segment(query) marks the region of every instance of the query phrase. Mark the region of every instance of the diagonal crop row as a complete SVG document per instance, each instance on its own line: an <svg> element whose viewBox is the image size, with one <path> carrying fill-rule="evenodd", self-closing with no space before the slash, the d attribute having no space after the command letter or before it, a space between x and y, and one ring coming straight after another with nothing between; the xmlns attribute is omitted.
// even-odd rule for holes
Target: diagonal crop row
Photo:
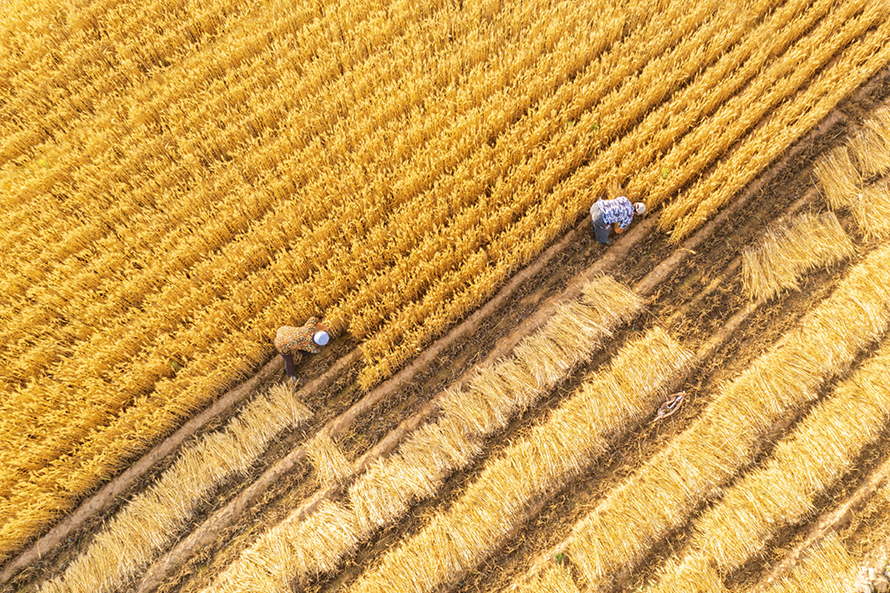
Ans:
<svg viewBox="0 0 890 593"><path fill-rule="evenodd" d="M855 250L851 240L833 213L818 215L804 213L796 217L783 226L764 233L755 246L746 247L742 254L743 260L742 274L745 291L751 299L770 299L783 290L798 288L798 279L802 274L817 268L831 264L854 255Z"/></svg>
<svg viewBox="0 0 890 593"><path fill-rule="evenodd" d="M366 593L381 591L410 592L434 591L474 568L526 521L528 509L547 497L573 477L596 462L616 436L651 413L658 398L685 369L693 356L657 327L625 346L611 361L608 368L587 378L580 388L553 411L548 419L511 444L495 458L488 461L479 476L450 507L436 514L416 534L388 552L351 587L351 591ZM483 417L474 406L460 405L468 419Z"/></svg>
<svg viewBox="0 0 890 593"><path fill-rule="evenodd" d="M688 192L669 206L662 215L662 226L672 228L672 240L677 241L699 226L743 187L761 170L822 119L845 97L890 61L890 27L888 23L886 6L879 4L869 4L860 16L844 24L841 31L852 36L846 39L846 43L861 36L861 41L845 50L839 60L815 76L807 88L777 108L764 125L756 129L722 162L711 175L695 184ZM827 63L834 53L826 51L832 45L826 44L808 60L808 68L799 68L788 78L779 83L778 89L795 88L803 79L797 78L799 72L810 68L812 64L819 66Z"/></svg>

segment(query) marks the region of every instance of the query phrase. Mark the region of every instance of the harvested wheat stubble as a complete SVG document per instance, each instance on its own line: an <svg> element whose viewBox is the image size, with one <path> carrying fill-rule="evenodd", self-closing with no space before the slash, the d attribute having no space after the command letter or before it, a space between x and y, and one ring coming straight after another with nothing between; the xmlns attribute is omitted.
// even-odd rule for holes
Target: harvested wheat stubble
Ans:
<svg viewBox="0 0 890 593"><path fill-rule="evenodd" d="M389 458L376 460L349 488L349 505L329 503L326 511L342 519L329 525L316 518L316 512L301 520L299 509L262 536L206 590L216 593L250 590L277 591L266 576L268 557L289 549L293 558L279 565L282 574L276 576L282 583L333 570L341 559L381 527L391 524L406 512L414 502L434 495L452 472L466 466L482 449L481 438L503 427L511 417L546 393L554 384L541 384L528 361L514 353L471 378L467 392L446 392L441 399L443 412L439 419L412 433ZM642 298L610 278L603 277L586 284L581 297L560 307L546 325L526 339L547 348L555 347L540 337L572 331L585 337L585 347L569 350L559 349L562 358L553 358L554 352L534 360L549 367L568 368L590 357L611 333L610 329L635 316L643 306ZM316 548L319 538L329 543L322 561ZM552 376L548 370L536 373L541 380Z"/></svg>
<svg viewBox="0 0 890 593"><path fill-rule="evenodd" d="M88 548L69 565L62 576L43 585L39 591L47 593L75 592L92 593L115 590L136 574L172 542L173 538L193 516L194 511L208 493L231 476L247 471L273 438L283 429L301 424L311 417L311 412L296 399L290 384L282 383L272 386L265 395L252 402L221 431L208 434L183 451L174 463L152 487L133 498L90 543Z"/></svg>
<svg viewBox="0 0 890 593"><path fill-rule="evenodd" d="M531 508L595 462L608 448L614 437L649 415L690 362L693 355L657 327L623 348L605 370L590 376L574 394L558 406L548 418L487 463L479 476L449 508L437 514L420 532L386 554L378 564L362 576L350 590L356 593L394 592L399 593L419 593L433 591L477 566L527 520Z"/></svg>
<svg viewBox="0 0 890 593"><path fill-rule="evenodd" d="M853 256L856 250L834 213L829 212L820 215L809 213L800 214L783 227L770 230L762 237L757 246L745 248L742 255L744 289L751 300L770 299L784 290L799 290L798 278L802 275L813 270Z"/></svg>
<svg viewBox="0 0 890 593"><path fill-rule="evenodd" d="M352 466L328 433L322 431L306 443L306 453L309 458L319 480L322 486L331 486L341 483L346 477L352 473Z"/></svg>
<svg viewBox="0 0 890 593"><path fill-rule="evenodd" d="M815 397L820 386L832 376L845 369L868 344L885 333L890 322L890 245L882 245L849 271L831 296L805 316L797 326L718 393L699 419L641 467L635 474L607 495L594 510L575 525L566 545L569 554L592 590L599 590L618 568L637 565L648 550L670 530L679 527L707 494L730 478L753 457L759 439L777 422Z"/></svg>
<svg viewBox="0 0 890 593"><path fill-rule="evenodd" d="M681 591L681 584L701 576L694 571L703 568L726 575L739 568L762 551L773 536L784 527L801 521L814 512L813 500L832 486L847 473L863 450L880 436L890 415L890 341L885 340L880 350L827 398L822 401L796 426L791 434L778 443L771 459L762 467L745 476L725 492L723 499L695 521L683 564L670 566L662 572L659 582L653 591Z"/></svg>
<svg viewBox="0 0 890 593"><path fill-rule="evenodd" d="M515 593L581 593L574 581L568 569L556 564L550 564L543 571L528 582L523 584L516 588Z"/></svg>
<svg viewBox="0 0 890 593"><path fill-rule="evenodd" d="M782 577L775 583L764 589L756 589L761 593L849 593L857 573L858 567L845 548L836 534L832 533L815 548L809 551L805 558L790 572Z"/></svg>

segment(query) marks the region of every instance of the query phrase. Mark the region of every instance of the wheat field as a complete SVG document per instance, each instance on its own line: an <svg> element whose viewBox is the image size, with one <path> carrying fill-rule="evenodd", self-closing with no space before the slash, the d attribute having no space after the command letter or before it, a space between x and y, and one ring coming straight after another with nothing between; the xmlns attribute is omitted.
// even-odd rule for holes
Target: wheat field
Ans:
<svg viewBox="0 0 890 593"><path fill-rule="evenodd" d="M488 529L492 517L467 520L474 499L495 499L522 474L522 451L542 465L547 446L512 426L552 397L552 423L576 400L585 422L598 427L602 410L558 391L601 349L620 363L606 338L667 325L661 289L646 297L633 293L634 260L680 247L730 210L740 195L890 63L890 4L865 0L635 0L432 0L230 3L193 0L8 1L0 5L0 566L24 551L159 442L275 360L275 329L317 316L328 324L337 356L357 347L361 363L317 402L335 401L343 392L370 394L497 295L519 273L569 236L585 250L590 244L589 206L615 187L648 207L614 279L599 280L497 364L476 368L471 390L446 393L415 437L447 440L454 458L402 498L388 490L394 456L371 461L349 451L349 438L318 427L335 414L292 402L280 386L274 408L261 393L250 398L266 414L236 419L188 444L195 452L226 439L234 452L179 453L186 463L226 466L175 501L160 471L133 498L171 509L169 530L157 522L102 586L89 580L102 539L43 590L116 590L139 576L221 491L257 477L249 469L285 444L305 451L312 487L327 496L314 513L259 526L255 541L286 542L322 522L348 522L329 542L337 558L285 558L289 568L269 581L269 590L288 590L293 580L333 573L424 499L434 500L456 470L481 464L454 505L431 514L430 524L363 568L348 589L387 590L404 563L417 567L431 541L467 522ZM825 303L787 321L790 337L710 396L715 410L745 381L782 391L750 377L773 358L790 357L783 380L808 389L755 401L738 422L760 439L784 410L808 407L829 379L842 374L884 333L890 120L886 107L875 111L812 166L820 207L760 233L720 266L737 256L739 292L751 313L808 296L813 277L826 278ZM580 589L601 587L623 565L639 564L671 530L683 529L709 491L734 478L755 456L742 438L736 455L707 461L711 478L650 494L680 508L671 518L636 506L646 525L624 522L638 485L662 480L677 455L730 437L693 426L580 517L560 551L573 559ZM543 498L595 468L571 456L585 450L598 456L625 437L623 431L600 442L564 441L554 475L516 497L513 521L464 546L454 538L429 570L400 576L399 591L453 586L524 527ZM666 382L698 373L686 363L698 346L673 327L665 336L673 363L637 394L630 379L615 371L620 423L643 421ZM754 554L748 549L705 569L695 549L658 572L666 583L696 570L717 583ZM532 562L515 587L555 591L566 575ZM858 316L860 333L823 331L822 313ZM362 501L361 485L373 485L399 512ZM228 555L231 575L252 558L248 545ZM128 520L126 507L106 522L112 534ZM882 437L871 434L848 445L855 454ZM490 459L487 447L503 438L512 443ZM835 344L830 352L807 347L811 342Z"/></svg>

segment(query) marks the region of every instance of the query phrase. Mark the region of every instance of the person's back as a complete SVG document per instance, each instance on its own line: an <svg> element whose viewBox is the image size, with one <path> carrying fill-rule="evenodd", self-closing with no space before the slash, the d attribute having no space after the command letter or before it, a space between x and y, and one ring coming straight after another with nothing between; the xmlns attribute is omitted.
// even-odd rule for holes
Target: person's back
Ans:
<svg viewBox="0 0 890 593"><path fill-rule="evenodd" d="M627 197L621 196L614 199L599 199L592 205L590 211L593 228L597 241L606 245L611 243L609 236L613 224L616 233L620 234L627 228L632 221L634 214L643 214L646 206L641 202L632 204Z"/></svg>
<svg viewBox="0 0 890 593"><path fill-rule="evenodd" d="M326 326L320 323L316 317L312 317L302 327L283 326L278 329L274 340L274 344L284 360L286 373L292 380L296 380L295 365L293 357L296 353L303 351L314 354L321 352L321 347L327 344L329 340Z"/></svg>

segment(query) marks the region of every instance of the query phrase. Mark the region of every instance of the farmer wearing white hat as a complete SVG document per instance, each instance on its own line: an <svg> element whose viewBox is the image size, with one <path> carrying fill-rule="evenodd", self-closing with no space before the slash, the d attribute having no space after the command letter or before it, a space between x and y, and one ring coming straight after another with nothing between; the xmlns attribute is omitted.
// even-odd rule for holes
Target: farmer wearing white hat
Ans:
<svg viewBox="0 0 890 593"><path fill-rule="evenodd" d="M330 337L327 331L327 327L315 317L311 317L302 327L281 326L277 331L274 344L284 360L286 373L293 382L297 380L293 355L301 351L317 354L321 351L321 347L326 345L329 341Z"/></svg>
<svg viewBox="0 0 890 593"><path fill-rule="evenodd" d="M590 211L594 233L598 242L605 245L611 245L613 241L608 238L613 225L616 233L620 234L629 226L635 213L642 215L646 210L645 204L641 202L631 203L627 197L622 196L614 199L599 199L591 206Z"/></svg>

